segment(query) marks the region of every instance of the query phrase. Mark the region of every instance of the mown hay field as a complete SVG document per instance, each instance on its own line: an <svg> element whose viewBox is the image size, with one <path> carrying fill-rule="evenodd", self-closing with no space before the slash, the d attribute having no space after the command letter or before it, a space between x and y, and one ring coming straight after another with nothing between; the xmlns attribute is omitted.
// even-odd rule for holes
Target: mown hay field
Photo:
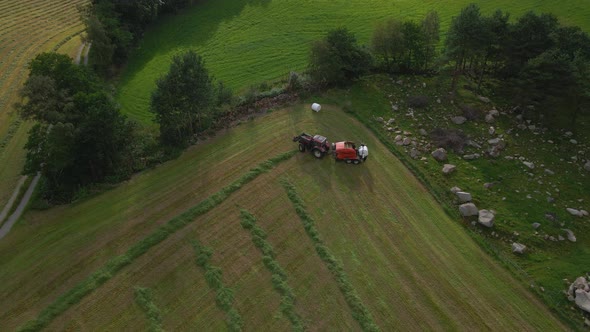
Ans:
<svg viewBox="0 0 590 332"><path fill-rule="evenodd" d="M250 232L241 225L242 210L252 213L274 251L273 261L282 268L295 299L292 310L309 330L360 330L362 321L357 313L364 307L369 321L383 330L429 330L434 329L557 330L565 328L525 286L483 252L457 221L450 218L421 184L367 129L336 107L325 106L319 114L299 105L251 120L190 149L178 159L146 171L114 189L81 202L41 212L30 211L0 244L0 307L0 324L3 330L13 330L38 317L50 305L117 255L171 224L167 222L208 197L217 197L208 209L172 232L114 273L101 276L101 284L72 305L64 303L60 312L43 323L49 330L146 330L150 323L134 298L136 286L151 289L151 304L159 309L162 327L167 330L224 330L227 318L219 306L203 269L197 266L193 240L212 249L211 265L221 269L223 286L233 289L233 308L239 313L244 330L289 330L292 324L281 312L282 297ZM296 148L290 137L302 131L322 133L333 140L347 139L366 142L371 151L367 163L358 166L336 163L331 157L317 160L309 153L296 153L237 186L231 185L263 161ZM303 204L295 204L284 183L292 187ZM311 228L304 228L302 214L314 220Z"/></svg>
<svg viewBox="0 0 590 332"><path fill-rule="evenodd" d="M24 148L30 124L19 120L18 116L12 107L15 102L19 101L18 92L28 74L27 64L37 54L46 51L59 51L74 56L74 51L80 43L79 35L84 29L76 6L86 4L87 0L73 0L61 1L39 0L26 1L7 0L0 2L0 209L7 202L20 176L24 160Z"/></svg>
<svg viewBox="0 0 590 332"><path fill-rule="evenodd" d="M581 26L585 31L590 31L590 6L579 0L558 2L546 0L496 1L474 1L470 0L452 1L391 1L383 0L363 1L359 0L309 1L260 0L256 1L245 1L222 0L218 1L203 1L182 13L162 20L148 32L123 73L119 85L120 93L118 99L122 106L122 111L131 117L145 123L151 122L152 116L149 111L150 95L154 88L156 79L167 72L172 56L187 49L194 49L203 56L210 71L236 91L242 91L250 86L287 77L289 71L300 71L305 69L311 43L323 37L328 29L343 26L354 32L361 43L368 44L375 25L386 18L421 20L428 11L435 10L439 13L443 38L453 16L459 15L460 9L473 2L480 5L484 14L490 14L497 9L509 12L513 19L530 10L553 13L565 24Z"/></svg>

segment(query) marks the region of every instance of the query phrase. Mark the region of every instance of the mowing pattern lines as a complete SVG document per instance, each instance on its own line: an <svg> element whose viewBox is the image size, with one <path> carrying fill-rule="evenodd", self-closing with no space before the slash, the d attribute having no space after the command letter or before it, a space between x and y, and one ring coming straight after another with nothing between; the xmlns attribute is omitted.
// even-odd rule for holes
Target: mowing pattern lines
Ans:
<svg viewBox="0 0 590 332"><path fill-rule="evenodd" d="M164 330L162 327L162 319L159 308L155 305L150 289L140 287L136 287L134 291L135 299L136 302L141 308L149 322L149 327L148 331L153 332L163 332Z"/></svg>
<svg viewBox="0 0 590 332"><path fill-rule="evenodd" d="M151 248L164 240L169 236L192 222L199 216L211 210L220 204L243 185L251 181L261 174L269 171L277 164L292 157L298 150L280 154L260 164L232 183L213 195L179 215L173 218L145 238L131 246L127 252L108 261L104 266L84 280L60 296L40 313L35 320L30 321L20 330L27 331L38 331L45 327L56 317L110 279L124 267L132 263L132 261L141 256Z"/></svg>
<svg viewBox="0 0 590 332"><path fill-rule="evenodd" d="M216 303L218 307L226 313L227 317L226 323L229 330L233 332L241 331L243 326L241 315L233 306L234 298L234 291L230 288L224 286L222 278L222 270L218 267L210 265L210 259L213 254L213 250L211 248L200 245L198 241L191 241L196 255L196 264L202 268L205 272L205 278L210 288L216 292Z"/></svg>
<svg viewBox="0 0 590 332"><path fill-rule="evenodd" d="M364 331L379 331L378 327L373 320L371 315L361 300L348 278L341 265L330 252L321 239L315 226L315 222L312 217L308 214L302 200L299 196L294 186L284 178L280 181L286 191L289 198L302 222L307 234L314 243L316 252L328 267L337 281L339 287L345 297L354 317L358 322Z"/></svg>
<svg viewBox="0 0 590 332"><path fill-rule="evenodd" d="M261 252L263 256L262 260L267 269L272 273L272 282L275 289L281 296L281 311L291 321L293 331L304 331L305 327L302 322L300 317L294 310L294 305L296 300L295 295L292 289L287 283L287 276L284 270L275 259L275 253L272 246L266 239L267 235L262 228L256 225L256 219L252 214L245 210L241 210L241 224L244 229L249 230L252 236L252 241Z"/></svg>

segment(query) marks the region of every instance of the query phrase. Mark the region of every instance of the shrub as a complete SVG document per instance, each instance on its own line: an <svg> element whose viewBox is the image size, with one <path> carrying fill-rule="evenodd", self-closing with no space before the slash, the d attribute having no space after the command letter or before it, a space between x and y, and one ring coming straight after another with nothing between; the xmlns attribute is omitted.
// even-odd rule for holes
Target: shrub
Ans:
<svg viewBox="0 0 590 332"><path fill-rule="evenodd" d="M462 152L465 145L468 139L467 135L460 130L454 129L450 129L436 128L430 133L430 137L434 144L439 147L442 147L448 150L452 150L457 153Z"/></svg>
<svg viewBox="0 0 590 332"><path fill-rule="evenodd" d="M428 106L429 104L429 97L422 95L415 95L417 96L412 96L408 97L407 102L408 107L415 108L424 108Z"/></svg>

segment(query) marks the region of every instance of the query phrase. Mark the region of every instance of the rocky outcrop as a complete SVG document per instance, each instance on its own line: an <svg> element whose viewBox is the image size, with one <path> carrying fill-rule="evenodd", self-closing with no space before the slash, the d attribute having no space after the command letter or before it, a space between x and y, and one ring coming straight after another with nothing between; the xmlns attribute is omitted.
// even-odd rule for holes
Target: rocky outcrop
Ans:
<svg viewBox="0 0 590 332"><path fill-rule="evenodd" d="M575 304L581 309L589 313L590 313L590 286L585 277L579 277L571 284L567 292L568 298L571 301L575 301Z"/></svg>
<svg viewBox="0 0 590 332"><path fill-rule="evenodd" d="M445 161L447 158L447 151L443 148L438 148L431 153L432 157L438 161Z"/></svg>
<svg viewBox="0 0 590 332"><path fill-rule="evenodd" d="M469 202L472 200L472 197L470 193L460 191L455 193L460 203L464 203Z"/></svg>
<svg viewBox="0 0 590 332"><path fill-rule="evenodd" d="M514 242L513 244L512 242L512 252L518 254L524 254L526 251L526 246L522 244Z"/></svg>
<svg viewBox="0 0 590 332"><path fill-rule="evenodd" d="M474 203L466 203L461 205L460 204L459 208L461 215L465 217L474 216L478 215L478 210Z"/></svg>
<svg viewBox="0 0 590 332"><path fill-rule="evenodd" d="M493 213L491 211L484 209L480 210L479 209L478 215L479 215L478 219L478 223L482 225L490 228L493 227L495 217Z"/></svg>
<svg viewBox="0 0 590 332"><path fill-rule="evenodd" d="M568 240L572 242L576 242L577 238L576 240L575 234L571 230L567 229L561 229L566 232L567 238Z"/></svg>
<svg viewBox="0 0 590 332"><path fill-rule="evenodd" d="M447 175L452 173L456 170L456 166L452 164L444 164L443 168L442 170L443 174Z"/></svg>

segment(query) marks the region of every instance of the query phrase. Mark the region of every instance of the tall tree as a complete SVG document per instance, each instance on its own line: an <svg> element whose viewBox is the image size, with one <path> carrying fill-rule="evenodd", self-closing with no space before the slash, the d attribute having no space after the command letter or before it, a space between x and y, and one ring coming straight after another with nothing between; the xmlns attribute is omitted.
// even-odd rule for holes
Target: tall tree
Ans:
<svg viewBox="0 0 590 332"><path fill-rule="evenodd" d="M162 142L167 145L179 147L186 146L193 135L207 128L208 124L212 119L216 100L215 89L213 83L213 79L209 74L201 57L191 50L181 55L174 56L168 73L156 81L156 88L152 94L150 110L156 115L156 120L160 126L160 134Z"/></svg>
<svg viewBox="0 0 590 332"><path fill-rule="evenodd" d="M315 42L312 46L309 65L309 71L312 78L319 84L345 84L359 77L368 71L372 63L372 59L371 55L365 48L358 45L355 36L347 28L338 28L328 32L325 39Z"/></svg>
<svg viewBox="0 0 590 332"><path fill-rule="evenodd" d="M30 75L21 92L24 102L16 106L22 117L39 121L31 130L26 146L27 156L24 172L29 173L41 172L47 181L44 195L51 200L61 202L68 201L79 188L88 184L101 182L110 177L120 177L128 175L131 171L124 160L129 158L132 135L131 127L124 117L118 112L115 102L108 94L96 76L83 67L74 65L67 56L53 53L37 55L30 63Z"/></svg>
<svg viewBox="0 0 590 332"><path fill-rule="evenodd" d="M384 62L386 68L391 71L397 70L401 58L405 51L404 35L402 29L402 23L395 19L391 18L377 25L373 33L371 47L374 54Z"/></svg>

